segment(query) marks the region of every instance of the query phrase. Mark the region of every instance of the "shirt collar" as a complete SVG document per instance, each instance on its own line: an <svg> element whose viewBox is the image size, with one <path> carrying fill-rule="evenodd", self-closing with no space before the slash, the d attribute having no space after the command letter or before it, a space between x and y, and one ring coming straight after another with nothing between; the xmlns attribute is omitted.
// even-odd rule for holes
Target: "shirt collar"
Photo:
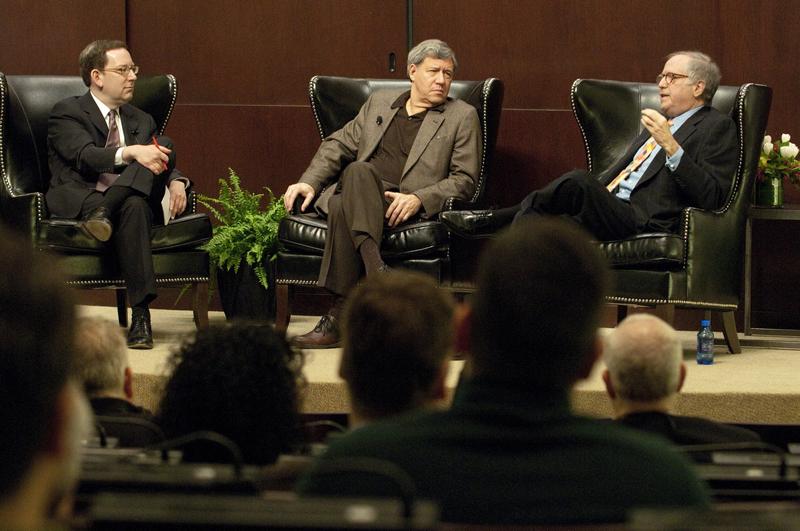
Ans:
<svg viewBox="0 0 800 531"><path fill-rule="evenodd" d="M108 114L112 109L105 104L90 91L92 97L99 109L103 118L107 120Z"/></svg>
<svg viewBox="0 0 800 531"><path fill-rule="evenodd" d="M397 108L404 106L407 101L410 97L411 91L409 90L401 94L390 106L392 109ZM446 104L449 98L436 106L428 109L428 111L434 110L438 112L443 112Z"/></svg>
<svg viewBox="0 0 800 531"><path fill-rule="evenodd" d="M701 105L700 106L694 107L675 117L671 119L672 124L671 127L671 132L675 132L687 121L701 109L705 106Z"/></svg>

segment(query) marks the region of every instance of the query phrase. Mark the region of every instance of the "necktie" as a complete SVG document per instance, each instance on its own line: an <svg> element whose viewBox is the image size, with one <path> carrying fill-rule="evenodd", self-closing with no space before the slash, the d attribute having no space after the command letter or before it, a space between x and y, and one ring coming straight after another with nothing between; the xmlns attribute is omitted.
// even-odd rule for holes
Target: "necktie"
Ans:
<svg viewBox="0 0 800 531"><path fill-rule="evenodd" d="M607 189L611 192L625 179L644 162L657 145L655 139L651 136L648 140L637 153L631 163L625 168L607 185Z"/></svg>
<svg viewBox="0 0 800 531"><path fill-rule="evenodd" d="M116 118L117 110L110 110L108 114L108 125L109 131L105 146L107 148L120 148L120 136ZM114 173L101 173L96 184L96 190L102 192L112 185L119 175Z"/></svg>

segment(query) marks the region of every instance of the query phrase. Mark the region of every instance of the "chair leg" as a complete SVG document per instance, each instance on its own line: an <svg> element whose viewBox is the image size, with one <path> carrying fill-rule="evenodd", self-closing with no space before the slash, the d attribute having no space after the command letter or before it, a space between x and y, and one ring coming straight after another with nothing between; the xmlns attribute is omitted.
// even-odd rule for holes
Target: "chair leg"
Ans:
<svg viewBox="0 0 800 531"><path fill-rule="evenodd" d="M292 290L290 284L275 284L276 307L275 328L278 333L285 336L291 316L291 310L290 301L292 294Z"/></svg>
<svg viewBox="0 0 800 531"><path fill-rule="evenodd" d="M127 328L128 324L127 310L126 289L115 289L116 301L117 308L118 314L118 321L121 327Z"/></svg>
<svg viewBox="0 0 800 531"><path fill-rule="evenodd" d="M195 324L197 329L203 329L207 328L209 324L208 315L208 284L204 282L198 282L194 284L193 291L193 315Z"/></svg>
<svg viewBox="0 0 800 531"><path fill-rule="evenodd" d="M725 312L718 312L722 319L723 333L729 352L733 354L741 354L741 348L736 327L733 311L727 311Z"/></svg>
<svg viewBox="0 0 800 531"><path fill-rule="evenodd" d="M617 319L616 324L618 324L627 317L629 308L630 307L626 304L617 304Z"/></svg>
<svg viewBox="0 0 800 531"><path fill-rule="evenodd" d="M657 304L655 308L654 314L672 326L674 324L675 308L675 304Z"/></svg>

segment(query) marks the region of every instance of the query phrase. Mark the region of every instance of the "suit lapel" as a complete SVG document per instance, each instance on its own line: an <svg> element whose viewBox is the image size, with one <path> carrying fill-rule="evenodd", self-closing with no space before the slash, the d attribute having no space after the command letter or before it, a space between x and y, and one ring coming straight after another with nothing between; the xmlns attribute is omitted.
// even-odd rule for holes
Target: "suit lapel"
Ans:
<svg viewBox="0 0 800 531"><path fill-rule="evenodd" d="M139 123L135 114L131 110L131 106L126 104L121 107L119 111L122 119L122 124L124 131L126 145L141 144L145 144L149 143L149 139L139 139Z"/></svg>
<svg viewBox="0 0 800 531"><path fill-rule="evenodd" d="M374 153L382 139L389 125L392 121L399 110L399 107L389 109L387 118L382 118L382 123L379 125L380 129L380 134L373 136L363 152L363 154L359 153L359 160L368 160Z"/></svg>
<svg viewBox="0 0 800 531"><path fill-rule="evenodd" d="M88 115L90 122L97 128L98 138L102 137L104 143L109 131L107 123L100 110L92 97L90 92L87 91L84 95L79 98L79 107Z"/></svg>
<svg viewBox="0 0 800 531"><path fill-rule="evenodd" d="M410 151L403 170L402 176L404 177L416 163L444 121L444 111L428 111L420 128Z"/></svg>
<svg viewBox="0 0 800 531"><path fill-rule="evenodd" d="M673 135L677 143L682 146L687 139L694 133L699 123L704 119L708 112L708 107L705 107L698 111L679 128ZM665 167L666 161L666 153L662 148L657 154L644 173L637 184L637 188L657 174Z"/></svg>

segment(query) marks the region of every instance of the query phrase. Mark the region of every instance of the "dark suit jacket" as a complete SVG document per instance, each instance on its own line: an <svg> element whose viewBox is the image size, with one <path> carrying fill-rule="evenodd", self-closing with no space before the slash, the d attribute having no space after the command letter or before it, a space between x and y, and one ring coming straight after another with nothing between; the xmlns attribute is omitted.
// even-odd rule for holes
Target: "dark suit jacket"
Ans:
<svg viewBox="0 0 800 531"><path fill-rule="evenodd" d="M642 412L627 415L616 420L619 423L635 429L644 431L662 436L679 445L744 442L757 442L761 440L758 434L750 430L716 422L704 418L671 415L660 412Z"/></svg>
<svg viewBox="0 0 800 531"><path fill-rule="evenodd" d="M686 207L695 207L711 210L719 209L726 201L737 166L737 134L735 125L730 117L708 106L702 108L675 132L674 137L684 150L680 163L673 173L665 166L666 154L663 149L659 151L631 194L630 202L637 212L637 221L640 232L659 231L674 232L677 227L681 210ZM599 177L605 185L627 166L650 135L645 129L617 162Z"/></svg>
<svg viewBox="0 0 800 531"><path fill-rule="evenodd" d="M623 522L633 507L706 506L709 500L704 484L695 476L687 460L658 438L624 428L571 415L567 395L536 393L525 385L473 381L460 383L450 410L418 413L361 427L332 441L326 453L301 480L297 488L302 494L350 496L397 496L397 485L378 475L356 474L323 475L319 469L328 463L343 458L373 458L396 464L412 478L419 497L438 502L445 522L506 524Z"/></svg>
<svg viewBox="0 0 800 531"><path fill-rule="evenodd" d="M83 96L65 98L53 107L48 124L48 154L51 182L46 197L47 204L52 214L58 217L74 218L79 215L82 203L95 187L100 173L122 173L117 182L135 189L158 200L163 196L163 189L170 181L183 176L174 168L175 152L170 154L166 179L158 179L154 181L153 174L135 162L125 167L115 168L114 163L116 148L105 148L108 131L107 123L88 90ZM127 103L119 109L123 127L126 145L151 144L153 135L157 135L157 126L152 116ZM171 142L161 136L158 143L171 146Z"/></svg>
<svg viewBox="0 0 800 531"><path fill-rule="evenodd" d="M415 193L422 200L423 216L431 216L439 212L448 196L469 199L474 192L478 175L482 145L480 125L475 108L460 100L448 99L442 107L430 110L426 115L410 151L399 184L400 193ZM325 138L300 181L311 185L318 195L316 209L327 215L327 203L335 188L329 185L335 182L346 165L353 161L366 161L372 156L398 109L390 106L404 92L387 90L373 93L360 110L358 115L339 130Z"/></svg>

